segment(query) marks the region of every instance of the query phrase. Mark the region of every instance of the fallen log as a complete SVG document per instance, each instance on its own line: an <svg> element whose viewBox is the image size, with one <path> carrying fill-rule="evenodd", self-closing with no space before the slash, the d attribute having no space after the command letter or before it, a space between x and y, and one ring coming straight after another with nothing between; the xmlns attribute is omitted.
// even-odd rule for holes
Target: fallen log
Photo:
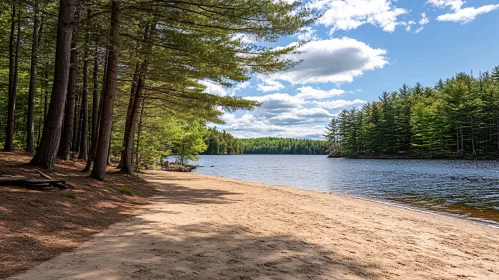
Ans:
<svg viewBox="0 0 499 280"><path fill-rule="evenodd" d="M70 187L66 186L66 182L63 180L59 180L59 182L53 184L60 189L67 189ZM53 178L46 174L38 170L35 170L41 177L50 180L54 179Z"/></svg>
<svg viewBox="0 0 499 280"><path fill-rule="evenodd" d="M4 184L2 185L9 184L19 184L23 182L28 180L28 178L26 177L0 177L0 184Z"/></svg>
<svg viewBox="0 0 499 280"><path fill-rule="evenodd" d="M43 178L51 180L52 178L53 180L53 178L46 174L38 170L34 170ZM58 180L62 182L61 183L65 184L66 182L63 180Z"/></svg>
<svg viewBox="0 0 499 280"><path fill-rule="evenodd" d="M40 184L52 184L61 183L61 180L53 179L27 179L29 180L25 180L22 182L29 184L35 185Z"/></svg>

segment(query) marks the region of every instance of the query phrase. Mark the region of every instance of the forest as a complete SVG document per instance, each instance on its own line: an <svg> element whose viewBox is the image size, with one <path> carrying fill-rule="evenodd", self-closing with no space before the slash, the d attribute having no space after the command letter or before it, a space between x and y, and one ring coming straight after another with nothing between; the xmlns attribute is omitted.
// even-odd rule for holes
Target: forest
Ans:
<svg viewBox="0 0 499 280"><path fill-rule="evenodd" d="M112 162L118 163L120 172L130 173L160 161L166 154L180 152L186 155L203 149L203 130L208 122L223 123L220 117L226 111L255 108L259 103L237 97L216 95L207 92L206 83L213 83L227 88L246 81L254 74L268 74L287 69L298 63L285 57L294 52L302 43L282 48L269 47L283 36L295 35L316 20L318 14L297 2L264 0L245 1L191 0L186 1L146 0L10 0L0 2L0 139L6 152L21 149L34 154L30 164L53 171L56 158L68 160L77 158L88 162L84 170L93 178L104 180L106 167ZM219 153L235 153L238 148L222 147Z"/></svg>
<svg viewBox="0 0 499 280"><path fill-rule="evenodd" d="M283 138L267 137L265 138L259 138L241 139L244 154L294 154L317 155L327 155L328 143L329 142L321 140L296 139L290 138Z"/></svg>
<svg viewBox="0 0 499 280"><path fill-rule="evenodd" d="M377 101L368 103L359 109L344 110L328 124L325 135L329 141L328 152L330 156L367 157L382 157L386 156L436 158L497 158L499 154L499 66L488 72L482 72L477 75L460 73L446 80L440 80L432 87L423 87L419 82L413 87L404 84L397 92L384 92Z"/></svg>
<svg viewBox="0 0 499 280"><path fill-rule="evenodd" d="M216 127L208 128L205 138L205 143L207 147L203 154L214 155L234 155L243 154L243 144L240 139L236 138L232 135L224 130L219 132Z"/></svg>
<svg viewBox="0 0 499 280"><path fill-rule="evenodd" d="M319 155L327 155L327 141L316 140L270 137L243 139L238 139L225 131L218 131L215 127L208 129L205 138L205 142L207 149L201 154L216 155L227 155L250 154L296 154Z"/></svg>

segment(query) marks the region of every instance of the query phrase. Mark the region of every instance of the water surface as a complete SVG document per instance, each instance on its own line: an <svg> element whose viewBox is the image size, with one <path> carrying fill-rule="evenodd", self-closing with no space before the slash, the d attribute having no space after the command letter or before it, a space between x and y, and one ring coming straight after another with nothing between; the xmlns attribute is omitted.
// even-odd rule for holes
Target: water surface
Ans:
<svg viewBox="0 0 499 280"><path fill-rule="evenodd" d="M196 164L201 165L195 172L205 174L316 191L347 195L392 202L435 211L449 213L470 219L482 221L499 226L499 161L438 160L384 160L362 159L335 159L322 156L300 155L243 155L215 156L203 155Z"/></svg>

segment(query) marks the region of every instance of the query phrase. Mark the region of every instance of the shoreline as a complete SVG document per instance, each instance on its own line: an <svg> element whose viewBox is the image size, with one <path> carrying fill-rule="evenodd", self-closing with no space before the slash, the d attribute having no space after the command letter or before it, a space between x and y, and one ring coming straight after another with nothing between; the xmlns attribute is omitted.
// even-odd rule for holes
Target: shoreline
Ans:
<svg viewBox="0 0 499 280"><path fill-rule="evenodd" d="M476 218L470 216L455 214L450 212L438 211L426 208L389 200L378 200L373 198L336 193L325 191L318 191L283 185L276 185L246 180L220 176L203 174L193 171L191 174L207 177L210 179L223 180L227 179L248 184L253 184L264 185L269 187L289 189L327 195L336 196L340 198L357 199L367 202L385 205L419 213L428 214L440 217L454 219L467 222L472 224L489 227L495 229L499 229L499 222L491 220Z"/></svg>
<svg viewBox="0 0 499 280"><path fill-rule="evenodd" d="M457 218L406 209L396 206L343 195L328 195L313 191L251 182L201 174L158 171L148 171L142 175L156 190L156 195L137 211L131 220L113 225L73 252L57 257L11 279L241 279L452 279L461 278L476 279L497 279L499 258L498 229Z"/></svg>
<svg viewBox="0 0 499 280"><path fill-rule="evenodd" d="M477 224L499 229L499 221L497 221L466 215L443 211L439 211L423 207L413 205L391 200L385 199L378 199L367 197L351 195L336 193L325 191L319 191L304 189L297 187L288 186L284 185L275 185L253 181L213 175L209 175L200 173L194 171L191 173L198 175L206 176L215 178L235 180L248 183L263 184L276 187L281 187L294 189L308 191L336 196L360 199L366 201L389 205L401 208L424 213L428 213L467 221L471 223Z"/></svg>

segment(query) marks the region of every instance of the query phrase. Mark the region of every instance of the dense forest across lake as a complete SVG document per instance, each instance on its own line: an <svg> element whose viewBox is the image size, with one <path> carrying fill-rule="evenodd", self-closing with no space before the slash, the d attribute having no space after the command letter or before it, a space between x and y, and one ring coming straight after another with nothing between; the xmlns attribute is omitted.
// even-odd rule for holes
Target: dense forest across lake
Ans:
<svg viewBox="0 0 499 280"><path fill-rule="evenodd" d="M481 73L476 77L471 74L461 73L447 80L439 80L434 87L424 87L419 83L412 87L404 85L397 91L392 93L384 92L378 101L368 103L359 109L343 110L338 116L333 118L326 129L329 142L329 155L334 156L368 157L497 157L499 153L499 67L495 67L493 71Z"/></svg>
<svg viewBox="0 0 499 280"><path fill-rule="evenodd" d="M295 154L318 155L327 155L327 141L319 140L298 139L288 138L267 137L263 138L239 139L224 131L219 131L215 128L210 128L205 138L206 150L203 154L212 155L226 155L249 154Z"/></svg>
<svg viewBox="0 0 499 280"><path fill-rule="evenodd" d="M317 155L327 155L327 141L303 139L283 138L268 137L266 138L259 138L241 139L244 150L244 154L294 154Z"/></svg>

